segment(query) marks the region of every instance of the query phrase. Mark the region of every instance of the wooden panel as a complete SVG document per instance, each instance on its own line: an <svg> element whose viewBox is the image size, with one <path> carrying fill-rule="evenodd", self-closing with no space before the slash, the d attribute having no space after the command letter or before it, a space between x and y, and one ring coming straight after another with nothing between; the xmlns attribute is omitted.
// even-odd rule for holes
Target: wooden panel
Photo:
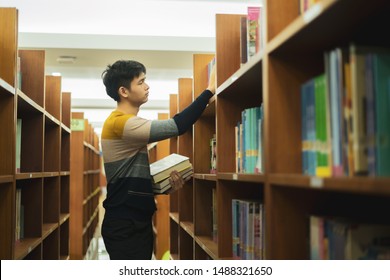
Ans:
<svg viewBox="0 0 390 280"><path fill-rule="evenodd" d="M60 176L53 177L45 178L44 177L43 200L43 223L58 223L59 219L60 209Z"/></svg>
<svg viewBox="0 0 390 280"><path fill-rule="evenodd" d="M60 172L60 156L61 152L60 145L60 128L57 124L52 122L45 116L45 123L44 154L44 172Z"/></svg>
<svg viewBox="0 0 390 280"><path fill-rule="evenodd" d="M62 116L60 121L67 127L70 128L70 123L71 105L71 93L69 92L64 92L62 93L62 97L61 106L62 104L61 112Z"/></svg>
<svg viewBox="0 0 390 280"><path fill-rule="evenodd" d="M18 10L14 8L0 8L0 42L2 42L0 45L0 78L2 79L15 88L16 72L16 61L17 57L18 37Z"/></svg>
<svg viewBox="0 0 390 280"><path fill-rule="evenodd" d="M44 117L41 113L35 114L26 114L18 110L18 118L22 118L22 131L21 154L21 173L32 172L43 172L43 163L44 127Z"/></svg>
<svg viewBox="0 0 390 280"><path fill-rule="evenodd" d="M170 199L168 195L158 195L154 198L156 198L157 211L155 214L155 226L157 230L157 239L155 247L155 255L156 259L161 259L165 252L169 251L170 231L169 215L170 203ZM156 161L170 154L169 149L169 145L170 139L159 141L156 147ZM158 113L158 120L165 120L169 117L167 113Z"/></svg>
<svg viewBox="0 0 390 280"><path fill-rule="evenodd" d="M0 223L2 226L2 233L0 236L0 247L2 248L0 251L0 259L13 259L13 252L15 232L15 218L14 214L15 204L15 196L13 183L7 183L5 184L0 184L0 197L2 198L2 202L0 205Z"/></svg>
<svg viewBox="0 0 390 280"><path fill-rule="evenodd" d="M42 50L19 50L19 55L21 62L22 84L21 89L23 93L24 93L39 105L43 108L45 107L44 95L45 89L45 52Z"/></svg>
<svg viewBox="0 0 390 280"><path fill-rule="evenodd" d="M14 96L11 96L0 94L0 108L1 106L0 115L0 129L2 137L0 137L0 154L2 155L2 159L0 162L0 175L9 175L14 173L15 165L14 161L15 157L15 120L14 109L15 105Z"/></svg>
<svg viewBox="0 0 390 280"><path fill-rule="evenodd" d="M217 14L216 17L216 50L217 72L216 71L217 85L218 87L235 72L239 69L240 65L240 20L243 15Z"/></svg>
<svg viewBox="0 0 390 280"><path fill-rule="evenodd" d="M211 181L195 180L195 206L194 213L195 235L198 236L207 236L212 238L212 234L213 230L212 225L213 224L212 217L212 209L213 205L212 196L213 186L215 189L215 182Z"/></svg>
<svg viewBox="0 0 390 280"><path fill-rule="evenodd" d="M58 120L61 120L61 86L61 80L62 82L61 76L46 76L45 95L45 108L47 112L48 112Z"/></svg>
<svg viewBox="0 0 390 280"><path fill-rule="evenodd" d="M84 181L84 177L83 173L84 169L84 131L72 131L71 135L70 168L70 212L71 214L69 226L70 234L70 259L83 259L84 255L83 250L83 210L83 205L84 195L80 195L83 191ZM72 112L72 119L84 120L84 113L78 112Z"/></svg>
<svg viewBox="0 0 390 280"><path fill-rule="evenodd" d="M192 98L192 78L180 78L178 82L179 93L178 96L178 111L180 112L184 110L188 106L192 103L193 99ZM192 134L192 127L186 132L178 137L178 153L183 155L189 157L192 163L193 148L192 143L193 143Z"/></svg>
<svg viewBox="0 0 390 280"><path fill-rule="evenodd" d="M194 244L193 239L183 228L180 228L179 235L179 241L180 239L179 247L179 256L180 260L192 260L193 258L193 248Z"/></svg>
<svg viewBox="0 0 390 280"><path fill-rule="evenodd" d="M195 123L194 128L194 138L193 140L197 147L193 152L193 165L195 173L210 173L210 141L215 133L215 109L214 111L214 115L209 115L205 116L202 114L201 118ZM215 54L197 54L193 56L194 90L194 99L198 97L204 90L208 85L208 70L207 68L210 61L214 58ZM208 106L215 106L215 102Z"/></svg>
<svg viewBox="0 0 390 280"><path fill-rule="evenodd" d="M271 1L267 1L267 20L268 18L267 27L267 31L268 41L272 40L275 36L279 34L284 28L296 18L298 17L299 13L299 1L294 1L275 0Z"/></svg>
<svg viewBox="0 0 390 280"><path fill-rule="evenodd" d="M61 129L61 162L60 171L67 172L69 172L70 168L70 134L69 132L64 130L65 129Z"/></svg>

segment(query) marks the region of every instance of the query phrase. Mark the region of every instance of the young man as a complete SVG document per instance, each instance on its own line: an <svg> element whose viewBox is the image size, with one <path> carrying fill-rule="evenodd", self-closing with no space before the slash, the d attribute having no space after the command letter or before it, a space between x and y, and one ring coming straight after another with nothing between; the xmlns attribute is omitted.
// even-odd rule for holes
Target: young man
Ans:
<svg viewBox="0 0 390 280"><path fill-rule="evenodd" d="M134 61L128 61L120 60L108 66L102 75L107 94L117 102L117 107L106 120L103 127L101 140L105 170L107 178L107 196L103 203L105 211L102 227L102 236L110 259L151 259L153 251L153 240L152 215L156 209L149 166L147 144L180 135L190 129L205 109L210 97L215 93L215 69L211 74L209 86L192 104L169 120L147 120L137 116L141 105L148 101L149 87L146 82L146 69L141 63ZM173 172L170 177L174 190L182 187L184 182L178 172Z"/></svg>

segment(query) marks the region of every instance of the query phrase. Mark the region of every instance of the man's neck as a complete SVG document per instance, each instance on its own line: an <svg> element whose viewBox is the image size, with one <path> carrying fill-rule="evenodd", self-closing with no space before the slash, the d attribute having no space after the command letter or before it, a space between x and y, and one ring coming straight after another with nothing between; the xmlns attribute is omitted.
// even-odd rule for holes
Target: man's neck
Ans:
<svg viewBox="0 0 390 280"><path fill-rule="evenodd" d="M117 110L126 114L131 114L136 116L137 115L139 111L139 107L126 102L121 102L117 104Z"/></svg>

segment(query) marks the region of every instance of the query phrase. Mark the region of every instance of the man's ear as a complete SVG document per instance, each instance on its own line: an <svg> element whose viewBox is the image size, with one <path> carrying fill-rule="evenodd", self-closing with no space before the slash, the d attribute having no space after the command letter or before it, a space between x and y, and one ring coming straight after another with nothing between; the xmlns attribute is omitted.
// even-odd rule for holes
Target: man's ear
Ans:
<svg viewBox="0 0 390 280"><path fill-rule="evenodd" d="M123 98L127 98L128 97L128 93L129 93L127 89L125 87L121 86L118 90L118 92L119 96Z"/></svg>

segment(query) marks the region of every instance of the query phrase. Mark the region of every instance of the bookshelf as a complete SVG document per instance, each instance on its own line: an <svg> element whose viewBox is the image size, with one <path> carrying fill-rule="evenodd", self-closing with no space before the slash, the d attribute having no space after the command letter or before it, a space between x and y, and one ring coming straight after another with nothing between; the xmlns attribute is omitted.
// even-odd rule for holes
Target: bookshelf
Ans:
<svg viewBox="0 0 390 280"><path fill-rule="evenodd" d="M192 137L188 135L193 144L193 151L180 150L180 136L177 144L170 149L192 155L195 172L192 183L181 190L177 197L171 195L170 219L171 229L171 253L173 259L232 259L233 255L232 199L254 199L264 202L265 220L265 239L264 250L266 259L310 259L310 215L330 216L390 225L390 221L387 214L390 209L390 181L389 177L357 176L322 177L303 175L302 160L301 86L306 81L325 72L324 53L335 48L346 46L352 42L363 45L372 45L390 48L389 37L374 35L374 31L384 31L389 22L390 3L379 0L371 3L361 0L323 0L304 13L300 14L300 0L288 1L265 1L265 47L244 65L240 65L240 15L216 14L217 95L211 99L208 107L194 126ZM264 108L263 153L265 171L261 174L249 174L235 173L235 126L240 119L242 110L262 104ZM200 93L207 85L205 79L205 68L210 59L206 54L194 55L194 94ZM215 132L217 140L217 174L209 174L209 139ZM215 202L217 211L217 234L214 238L211 210ZM171 101L171 114L177 112L177 104ZM178 93L178 104L183 104L187 99Z"/></svg>
<svg viewBox="0 0 390 280"><path fill-rule="evenodd" d="M62 103L62 96L60 79L51 83L56 86L56 91L45 84L45 79L51 79L44 73L45 61L44 51L38 50L19 50L17 42L18 28L18 10L13 8L0 8L0 35L1 39L4 43L0 51L1 60L0 81L1 119L3 130L1 142L1 152L5 159L2 163L0 176L1 194L3 201L0 211L0 222L5 231L0 240L2 249L0 253L0 259L69 259L69 198L66 193L69 186L67 179L69 175L69 165L60 170L60 162L66 164L69 160L69 145L64 144L70 135L69 125L62 123L63 115L70 114L70 103ZM48 104L44 104L45 94L49 101L52 94L56 97ZM21 79L18 74L19 70L17 60L18 55L20 59ZM63 135L61 139L61 130Z"/></svg>
<svg viewBox="0 0 390 280"><path fill-rule="evenodd" d="M15 156L15 114L16 110L15 105L15 83L17 47L17 33L18 11L15 9L0 9L0 41L5 42L0 45L0 108L0 125L1 129L0 152L3 156L3 160L0 163L0 196L2 199L0 206L0 223L3 229L3 233L0 237L0 259L12 259L14 255L15 232L14 227L15 187Z"/></svg>
<svg viewBox="0 0 390 280"><path fill-rule="evenodd" d="M70 93L66 97L61 91L61 78L45 83L53 77L45 75L45 52L41 50L19 50L17 42L18 28L18 10L13 8L0 8L0 36L3 43L0 52L1 61L0 80L0 97L2 133L0 144L1 154L5 156L0 169L0 191L2 199L2 205L0 209L0 222L4 232L0 239L2 249L0 253L0 259L69 259L69 194L69 146L66 139L70 137L70 131L69 124L63 122L70 113ZM17 57L20 57L20 76L18 62ZM48 103L44 102L46 96Z"/></svg>
<svg viewBox="0 0 390 280"><path fill-rule="evenodd" d="M100 185L101 163L98 137L92 126L84 116L84 112L71 112L71 127L72 131L70 139L70 145L71 149L70 156L70 189L69 193L70 199L70 213L72 218L69 223L70 243L70 259L84 259L95 233L99 220L99 197L101 193Z"/></svg>
<svg viewBox="0 0 390 280"><path fill-rule="evenodd" d="M156 207L157 209L153 217L153 227L155 236L154 243L154 254L156 259L158 260L162 259L163 255L170 249L169 246L170 231L169 224L169 204L170 200L169 195L156 195L155 198ZM155 161L163 158L169 155L169 150L170 140L166 139L155 144L152 149L149 149L149 159L151 163ZM158 113L158 119L163 120L168 119L168 113Z"/></svg>
<svg viewBox="0 0 390 280"><path fill-rule="evenodd" d="M175 192L169 195L169 220L170 238L169 242L170 246L170 254L171 258L175 260L179 258L178 253L178 248L179 244L178 237L179 227L178 220L179 216L178 209L178 192ZM178 94L169 94L169 117L172 118L178 111L177 105L178 99ZM169 139L169 153L177 153L178 141L178 137L174 137Z"/></svg>

